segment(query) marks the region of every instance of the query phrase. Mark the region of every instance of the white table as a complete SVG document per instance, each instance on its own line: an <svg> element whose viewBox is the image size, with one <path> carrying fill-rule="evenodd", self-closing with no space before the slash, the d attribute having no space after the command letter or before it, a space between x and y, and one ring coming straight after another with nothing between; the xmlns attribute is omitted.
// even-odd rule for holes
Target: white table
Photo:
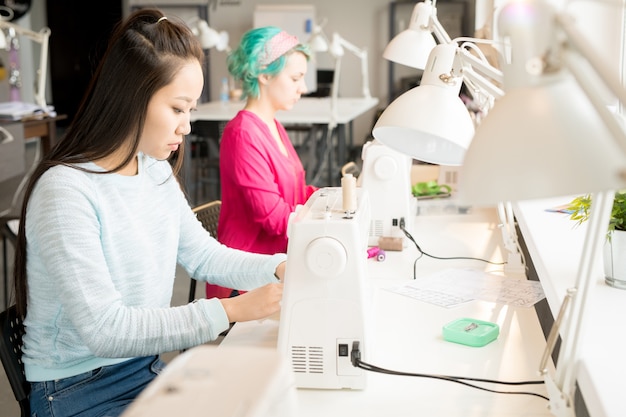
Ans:
<svg viewBox="0 0 626 417"><path fill-rule="evenodd" d="M382 367L406 372L475 377L513 381L541 379L537 372L545 341L534 308L519 308L488 302L474 301L448 309L423 302L385 290L394 284L404 283L412 279L414 260L417 254L415 247L409 247L400 252L388 252L384 263L369 259L369 310L371 314L368 363ZM546 400L533 396L490 393L450 382L423 378L387 375L367 372L367 387L363 390L333 390L297 389L300 417L391 416L467 417L550 416ZM413 225L414 237L424 251L440 257L473 256L498 261L503 259L495 211L490 209L472 209L470 214L417 216ZM461 317L469 317L499 323L500 337L486 346L477 348L447 342L442 339L442 325ZM269 320L237 323L219 347L245 346L276 347L279 321ZM424 257L417 262L418 278L444 269L468 267L495 272L503 268L473 260L442 261ZM546 395L544 385L513 386L478 384L490 388L508 391L531 391Z"/></svg>
<svg viewBox="0 0 626 417"><path fill-rule="evenodd" d="M336 145L328 147L328 159L329 180L333 179L336 184L322 184L326 185L338 185L339 171L333 172L335 156L333 154L333 148L336 147L336 162L340 167L347 162L347 145L353 145L352 122L357 118L376 106L380 100L376 98L339 98L337 102L337 111L334 121L337 125L333 132L333 136L329 138L326 129L329 124L333 122L330 97L314 98L304 97L299 100L291 110L278 112L276 117L285 127L302 125L311 126L323 132L322 136L318 143L323 146L335 136L337 137ZM202 121L226 122L232 119L244 106L245 102L231 102L226 105L218 100L197 105L197 111L192 112L191 119L192 123Z"/></svg>
<svg viewBox="0 0 626 417"><path fill-rule="evenodd" d="M626 330L624 324L626 316L626 291L610 287L604 283L604 279L600 264L598 264L590 290L588 302L585 309L585 319L583 335L579 349L580 361L577 381L590 416L595 417L619 417L624 415L624 410L622 378L626 373L626 362L623 355L626 350ZM542 283L552 314L556 317L567 290L574 286L584 241L586 224L576 227L575 222L569 219L567 214L555 213L546 210L569 203L574 196L564 197L520 202L514 205L514 211L538 276Z"/></svg>

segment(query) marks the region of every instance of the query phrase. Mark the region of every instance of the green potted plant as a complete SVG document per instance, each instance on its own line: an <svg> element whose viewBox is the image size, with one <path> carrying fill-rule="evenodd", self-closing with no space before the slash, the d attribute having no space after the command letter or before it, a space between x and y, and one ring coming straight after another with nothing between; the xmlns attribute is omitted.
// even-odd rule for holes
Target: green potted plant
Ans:
<svg viewBox="0 0 626 417"><path fill-rule="evenodd" d="M626 189L615 193L610 219L607 231L607 237L603 252L603 256L605 276L605 280L607 284L622 289L626 289ZM592 199L591 195L587 195L579 196L570 201L567 207L570 219L576 221L578 225L588 220Z"/></svg>
<svg viewBox="0 0 626 417"><path fill-rule="evenodd" d="M611 232L615 230L622 231L626 231L626 191L619 191L615 193L610 221L607 232L607 238L611 239ZM570 219L576 221L578 225L588 220L591 203L591 194L575 197L568 205L567 209L570 214Z"/></svg>

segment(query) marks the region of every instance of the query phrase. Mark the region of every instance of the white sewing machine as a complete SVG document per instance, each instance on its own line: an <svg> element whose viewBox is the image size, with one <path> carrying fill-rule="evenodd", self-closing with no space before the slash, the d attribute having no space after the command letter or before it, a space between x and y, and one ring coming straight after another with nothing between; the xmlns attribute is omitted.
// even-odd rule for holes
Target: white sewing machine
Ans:
<svg viewBox="0 0 626 417"><path fill-rule="evenodd" d="M298 388L361 389L365 388L365 372L352 365L350 356L354 342L359 342L362 359L367 355L365 331L364 288L366 272L368 230L370 221L370 205L367 191L359 188L349 191L356 193L356 208L353 213L345 213L341 187L328 187L316 191L303 206L299 206L290 218L288 229L288 255L278 337L278 348L291 362Z"/></svg>
<svg viewBox="0 0 626 417"><path fill-rule="evenodd" d="M286 358L274 349L253 347L228 347L209 345L200 345L175 357L158 377L150 383L120 417L167 417L185 415L204 415L250 417L291 417L299 415L294 378Z"/></svg>
<svg viewBox="0 0 626 417"><path fill-rule="evenodd" d="M412 158L394 150L375 139L364 144L362 150L363 167L358 179L358 185L367 190L371 198L371 220L368 245L373 246L378 246L380 237L402 238L404 247L408 244L406 237L399 227L400 218L404 218L406 230L410 230L411 212L411 203L413 199L411 193L411 172Z"/></svg>

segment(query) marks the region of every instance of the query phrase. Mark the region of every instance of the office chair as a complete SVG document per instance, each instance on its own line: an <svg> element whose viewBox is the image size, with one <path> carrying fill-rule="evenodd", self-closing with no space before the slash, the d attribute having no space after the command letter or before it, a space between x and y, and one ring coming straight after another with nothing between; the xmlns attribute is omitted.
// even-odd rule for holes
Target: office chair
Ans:
<svg viewBox="0 0 626 417"><path fill-rule="evenodd" d="M25 377L24 368L21 358L22 354L22 338L25 332L22 319L17 314L15 304L0 314L0 322L2 326L2 337L0 345L0 358L15 397L19 404L22 417L26 417L30 415L30 408L28 395L30 391L30 386Z"/></svg>
<svg viewBox="0 0 626 417"><path fill-rule="evenodd" d="M11 243L15 247L17 236L16 232L13 226L16 222L19 224L19 218L12 216L0 217L0 233L2 240L2 257L4 281L4 309L8 308L9 292L9 284L10 280L8 264L8 243Z"/></svg>
<svg viewBox="0 0 626 417"><path fill-rule="evenodd" d="M217 239L217 229L221 205L221 200L216 200L197 206L192 209L206 230L208 230L213 237ZM192 278L190 284L190 288L188 300L190 302L194 301L195 297L197 281Z"/></svg>

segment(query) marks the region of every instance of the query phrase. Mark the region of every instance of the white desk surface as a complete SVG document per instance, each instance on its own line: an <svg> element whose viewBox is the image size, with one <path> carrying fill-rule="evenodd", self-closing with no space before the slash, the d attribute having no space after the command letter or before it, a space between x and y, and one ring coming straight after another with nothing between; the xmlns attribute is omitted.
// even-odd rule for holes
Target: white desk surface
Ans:
<svg viewBox="0 0 626 417"><path fill-rule="evenodd" d="M626 361L623 356L626 351L626 329L624 322L626 315L626 291L610 287L605 284L601 263L597 263L589 298L585 310L585 323L579 351L581 360L578 381L591 417L624 417L624 392L621 381L626 372ZM568 203L574 196L519 202L514 205L514 211L554 317L558 312L568 288L574 287L586 232L585 224L575 227L575 222L569 219L567 214L550 212L545 210Z"/></svg>
<svg viewBox="0 0 626 417"><path fill-rule="evenodd" d="M413 264L417 251L413 245L400 252L387 252L387 259L383 262L368 260L370 266L368 284L371 296L369 330L364 361L374 365L405 372L475 377L514 381L541 379L537 371L545 342L534 308L517 308L489 302L474 301L448 309L422 302L384 289L411 280ZM396 376L367 372L367 387L363 390L331 390L297 389L300 417L391 416L467 417L550 416L546 400L534 396L491 393L455 383L427 378ZM414 237L424 251L441 257L474 256L500 262L502 256L495 210L475 209L469 215L429 215L417 217L412 227ZM444 341L441 332L444 324L463 316L495 322L500 325L500 337L484 347L471 347ZM275 347L278 333L278 320L267 320L235 324L220 346L252 346ZM418 276L424 276L448 268L468 267L492 271L501 271L502 267L471 260L443 261L425 257L418 261ZM511 386L477 383L482 386L505 391L531 391L546 395L544 385Z"/></svg>
<svg viewBox="0 0 626 417"><path fill-rule="evenodd" d="M276 117L283 124L328 124L331 120L331 100L327 97L322 98L304 97L299 100L291 110L278 112ZM245 101L231 102L226 106L218 100L213 102L202 103L197 106L197 111L192 112L190 121L229 121L244 107ZM375 98L338 98L337 107L337 124L345 124L351 122L359 116L373 108L378 104L379 100Z"/></svg>

